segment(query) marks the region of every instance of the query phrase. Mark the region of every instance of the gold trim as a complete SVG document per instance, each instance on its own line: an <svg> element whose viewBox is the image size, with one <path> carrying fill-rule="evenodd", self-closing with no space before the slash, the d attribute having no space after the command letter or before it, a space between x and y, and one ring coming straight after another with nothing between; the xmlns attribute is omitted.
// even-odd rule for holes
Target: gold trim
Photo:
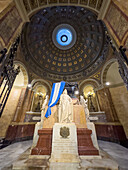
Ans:
<svg viewBox="0 0 128 170"><path fill-rule="evenodd" d="M26 112L27 115L41 115L41 113L37 113L31 112L30 113Z"/></svg>
<svg viewBox="0 0 128 170"><path fill-rule="evenodd" d="M125 42L128 38L128 32L127 32L124 37L121 43L121 45L125 45Z"/></svg>
<svg viewBox="0 0 128 170"><path fill-rule="evenodd" d="M113 0L113 2L124 14L128 16L128 11L126 7L122 5L124 4L124 3L120 1L119 3L117 0Z"/></svg>
<svg viewBox="0 0 128 170"><path fill-rule="evenodd" d="M14 32L13 36L8 43L6 47L6 48L10 48L13 43L15 40L18 34L19 35L21 33L22 27L24 23L23 22L22 20L19 26L18 26L16 31Z"/></svg>
<svg viewBox="0 0 128 170"><path fill-rule="evenodd" d="M3 41L2 37L0 37L0 41L3 47L5 46L4 39Z"/></svg>
<svg viewBox="0 0 128 170"><path fill-rule="evenodd" d="M13 1L0 13L0 20L3 16L4 18L4 14L5 16L10 10L12 8L16 5L15 4Z"/></svg>
<svg viewBox="0 0 128 170"><path fill-rule="evenodd" d="M9 125L29 125L36 124L38 122L13 122Z"/></svg>
<svg viewBox="0 0 128 170"><path fill-rule="evenodd" d="M108 29L108 31L113 38L117 45L120 46L120 42L115 34L109 24L105 18L104 20L103 20L106 25ZM105 17L106 17L106 16L105 15Z"/></svg>
<svg viewBox="0 0 128 170"><path fill-rule="evenodd" d="M122 126L120 122L94 122L95 125L114 125L114 126L118 125Z"/></svg>

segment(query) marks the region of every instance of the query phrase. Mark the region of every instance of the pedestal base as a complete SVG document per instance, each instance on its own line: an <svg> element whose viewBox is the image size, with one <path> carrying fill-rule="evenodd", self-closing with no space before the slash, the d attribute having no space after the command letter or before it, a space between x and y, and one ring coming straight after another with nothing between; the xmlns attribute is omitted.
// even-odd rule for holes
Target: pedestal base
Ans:
<svg viewBox="0 0 128 170"><path fill-rule="evenodd" d="M51 155L52 138L52 129L48 129L44 128L44 129L38 131L39 137L36 147L33 148L31 152L31 155Z"/></svg>
<svg viewBox="0 0 128 170"><path fill-rule="evenodd" d="M94 145L93 145L91 137L92 132L93 131L86 128L81 128L77 129L77 136L75 130L72 130L71 126L70 129L70 136L69 136L66 138L62 138L60 135L60 129L58 126L58 130L55 130L55 136L57 136L60 138L52 145L52 129L47 129L45 128L38 131L39 137L36 147L33 148L31 152L31 155L51 155L51 150L53 146L54 150L56 146L56 149L57 153L55 154L53 154L55 152L52 152L52 157L53 159L53 156L59 154L57 155L61 154L68 162L68 157L70 157L72 153L77 155L77 151L79 155L99 155L98 146L96 150L96 146L94 142ZM66 147L64 149L68 149L67 150L65 155L65 152L58 151L58 147L59 148L61 149L61 147ZM74 146L75 148L77 143L77 148L79 150L74 152ZM63 124L62 127L69 127L68 124ZM72 139L74 143L72 143L68 142ZM72 157L75 161L75 157L73 155ZM64 146L63 145L63 143L65 143ZM55 157L56 161L57 161L58 157L57 160ZM73 122L72 124L74 124ZM95 148L94 146L95 145ZM62 149L63 150L63 148Z"/></svg>
<svg viewBox="0 0 128 170"><path fill-rule="evenodd" d="M55 125L53 127L53 131L52 146L52 150L50 162L72 162L79 163L80 161L78 154L77 136L75 123L55 123Z"/></svg>
<svg viewBox="0 0 128 170"><path fill-rule="evenodd" d="M33 141L32 148L36 146L38 141L39 135L38 134L38 130L42 129L43 123L44 122L39 122L37 123L36 123L34 132Z"/></svg>
<svg viewBox="0 0 128 170"><path fill-rule="evenodd" d="M85 129L80 128L82 129L77 129L78 146L78 151L79 155L99 155L99 152L93 145L91 138L92 131L88 129L83 128Z"/></svg>

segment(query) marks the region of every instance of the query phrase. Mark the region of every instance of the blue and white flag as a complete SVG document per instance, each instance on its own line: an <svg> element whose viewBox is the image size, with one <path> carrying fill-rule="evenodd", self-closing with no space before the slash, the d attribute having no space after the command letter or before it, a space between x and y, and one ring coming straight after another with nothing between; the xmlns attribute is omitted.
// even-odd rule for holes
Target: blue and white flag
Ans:
<svg viewBox="0 0 128 170"><path fill-rule="evenodd" d="M65 82L63 81L59 83L54 83L52 89L50 99L48 104L48 108L46 113L45 116L47 119L51 114L51 107L55 106L57 103L59 99L61 94L62 94L65 84Z"/></svg>

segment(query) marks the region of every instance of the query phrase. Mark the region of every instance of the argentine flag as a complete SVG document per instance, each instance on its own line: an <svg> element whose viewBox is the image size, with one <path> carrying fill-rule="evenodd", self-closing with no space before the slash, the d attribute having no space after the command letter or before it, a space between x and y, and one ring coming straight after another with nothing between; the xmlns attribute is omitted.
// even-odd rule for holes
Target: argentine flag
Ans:
<svg viewBox="0 0 128 170"><path fill-rule="evenodd" d="M46 113L45 116L47 119L51 114L51 107L55 106L57 103L59 99L61 94L62 94L65 84L65 82L63 81L59 83L54 83L52 89L50 99L48 104L48 108Z"/></svg>

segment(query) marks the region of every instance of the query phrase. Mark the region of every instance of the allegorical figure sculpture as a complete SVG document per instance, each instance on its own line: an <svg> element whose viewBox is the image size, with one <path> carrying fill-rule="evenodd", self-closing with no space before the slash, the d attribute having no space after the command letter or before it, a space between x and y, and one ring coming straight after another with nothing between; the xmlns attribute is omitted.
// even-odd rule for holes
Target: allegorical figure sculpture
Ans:
<svg viewBox="0 0 128 170"><path fill-rule="evenodd" d="M42 122L44 118L44 114L46 106L48 103L49 97L50 96L46 95L45 99L42 105L41 112L41 122Z"/></svg>
<svg viewBox="0 0 128 170"><path fill-rule="evenodd" d="M89 114L88 105L87 104L88 100L85 100L83 96L81 94L80 96L80 103L84 108L86 117L86 121L90 122L89 118Z"/></svg>
<svg viewBox="0 0 128 170"><path fill-rule="evenodd" d="M42 129L43 125L45 110L45 109L48 103L49 96L47 94L46 96L41 109L41 121L36 123L38 124L35 125L35 128L33 140L33 147L36 146L39 136L38 135L38 130L41 129Z"/></svg>
<svg viewBox="0 0 128 170"><path fill-rule="evenodd" d="M67 94L67 90L66 89L62 92L64 93L60 96L60 100L58 112L59 123L69 123L73 122L73 105L71 97Z"/></svg>

